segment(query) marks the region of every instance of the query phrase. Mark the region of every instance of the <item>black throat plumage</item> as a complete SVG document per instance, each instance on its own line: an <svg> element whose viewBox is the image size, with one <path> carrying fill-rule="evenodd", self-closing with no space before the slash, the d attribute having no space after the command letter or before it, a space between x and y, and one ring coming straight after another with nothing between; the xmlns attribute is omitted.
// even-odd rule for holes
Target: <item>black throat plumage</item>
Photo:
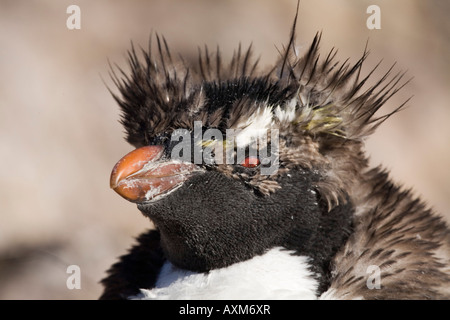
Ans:
<svg viewBox="0 0 450 320"><path fill-rule="evenodd" d="M314 175L306 171L294 172L280 181L283 190L269 197L264 197L249 191L242 183L213 171L193 177L174 193L154 203L140 204L139 209L154 222L161 236L161 245L168 260L178 267L198 272L205 272L213 269L222 268L264 253L274 247L281 246L298 254L310 257L312 270L317 275L323 290L327 287L330 261L350 233L353 209L350 202L336 207L330 211L312 188Z"/></svg>

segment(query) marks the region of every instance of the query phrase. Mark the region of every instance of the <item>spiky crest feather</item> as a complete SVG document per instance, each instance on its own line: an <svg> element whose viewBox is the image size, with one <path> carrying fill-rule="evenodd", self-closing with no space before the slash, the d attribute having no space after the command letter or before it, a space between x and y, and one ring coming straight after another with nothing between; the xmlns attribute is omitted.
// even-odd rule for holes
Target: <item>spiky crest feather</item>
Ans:
<svg viewBox="0 0 450 320"><path fill-rule="evenodd" d="M404 103L390 113L376 117L376 112L409 81L401 82L404 77L404 72L391 76L393 65L381 79L372 86L362 91L364 86L379 64L372 69L366 77L360 78L362 67L368 55L367 47L362 56L353 66L347 60L340 64L334 61L336 52L333 48L324 60L320 62L319 47L321 32L316 35L307 53L300 58L295 54L295 23L290 40L279 61L271 70L264 72L258 70L258 60L252 59L252 46L243 51L240 45L228 65L224 65L219 48L212 55L206 46L203 52L199 49L197 65L188 65L182 57L174 59L164 38L156 35L156 57L151 47L151 39L148 51L141 50L145 61L140 61L133 46L128 58L131 71L130 77L118 67L121 77L112 69L111 76L121 95L114 95L122 110L122 123L126 129L128 142L137 145L148 144L151 138L163 132L168 132L181 125L191 130L193 121L200 120L206 123L210 117L216 118L221 117L226 119L220 124L224 127L247 117L255 111L255 104L246 104L245 109L235 100L250 99L267 102L274 109L279 106L283 111L291 98L297 99L296 118L289 123L299 126L304 133L314 135L325 133L348 139L359 140L371 133L385 120L404 106ZM218 100L207 93L212 91L223 93L230 92L228 101ZM146 132L145 141L139 141L142 137L142 132Z"/></svg>

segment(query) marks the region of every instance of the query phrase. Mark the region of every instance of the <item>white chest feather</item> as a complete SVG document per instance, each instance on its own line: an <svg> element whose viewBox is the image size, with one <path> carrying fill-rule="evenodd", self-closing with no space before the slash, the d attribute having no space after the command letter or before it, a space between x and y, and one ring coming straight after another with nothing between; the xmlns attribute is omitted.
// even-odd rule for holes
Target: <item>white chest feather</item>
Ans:
<svg viewBox="0 0 450 320"><path fill-rule="evenodd" d="M239 299L316 299L316 294L318 283L308 267L308 256L293 256L292 252L279 248L275 248L262 255L243 262L237 263L225 268L213 270L207 273L197 273L180 269L167 262L163 265L154 290L141 289L141 294L130 298L135 299Z"/></svg>

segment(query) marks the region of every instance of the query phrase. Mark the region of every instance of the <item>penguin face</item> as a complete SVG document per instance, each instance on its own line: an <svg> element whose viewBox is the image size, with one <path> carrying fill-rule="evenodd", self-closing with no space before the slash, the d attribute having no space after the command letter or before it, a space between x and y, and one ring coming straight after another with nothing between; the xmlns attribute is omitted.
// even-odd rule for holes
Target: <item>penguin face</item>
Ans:
<svg viewBox="0 0 450 320"><path fill-rule="evenodd" d="M225 101L217 110L221 111L236 105L243 109L244 117L238 118L235 109L229 111L234 126L219 130L220 124L211 127L205 126L199 121L194 121L190 129L178 128L171 131L167 129L153 137L148 145L138 148L121 159L114 168L111 177L111 187L127 200L137 203L139 210L153 221L161 234L161 244L168 259L177 266L194 271L205 271L226 266L258 255L275 246L290 247L307 247L319 223L323 206L315 189L320 177L317 169L302 167L289 160L294 149L286 147L288 137L281 137L281 150L280 145L279 127L274 120L272 109L257 99L250 100L246 96L245 103L230 90L234 88L242 89L231 82L229 90L220 87L221 92L209 92L216 104ZM261 123L269 123L266 130L261 130ZM204 107L211 110L214 106L210 104ZM183 139L179 140L180 133L184 133ZM208 130L216 134L212 138ZM218 97L224 91L226 96ZM249 108L254 114L247 113Z"/></svg>

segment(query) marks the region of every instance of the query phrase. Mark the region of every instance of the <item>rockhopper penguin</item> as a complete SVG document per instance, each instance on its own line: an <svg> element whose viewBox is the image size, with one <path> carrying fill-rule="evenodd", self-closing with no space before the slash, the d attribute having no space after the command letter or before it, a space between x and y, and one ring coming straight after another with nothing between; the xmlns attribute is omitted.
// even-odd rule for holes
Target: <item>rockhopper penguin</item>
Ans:
<svg viewBox="0 0 450 320"><path fill-rule="evenodd" d="M288 43L280 54L280 60L270 70L261 70L250 49L242 50L240 46L229 63L223 63L220 52L200 51L197 64L190 64L171 53L164 38L157 36L152 42L156 47L143 51L141 60L133 47L129 54L130 72L111 73L120 94L113 94L122 111L121 121L126 131L127 141L136 148L117 163L111 175L111 187L126 199L136 203L139 210L155 224L156 228L139 236L136 245L108 270L101 299L429 299L450 298L450 233L445 223L410 192L394 184L382 168L369 168L362 141L385 120L403 106L388 114L376 116L376 112L407 82L401 73L392 74L392 67L372 87L366 84L373 71L363 77L361 72L367 49L355 64L335 62L335 49L323 57L319 55L320 34L316 35L309 49L301 56L295 51L295 22ZM378 278L371 280L372 270L376 270Z"/></svg>

